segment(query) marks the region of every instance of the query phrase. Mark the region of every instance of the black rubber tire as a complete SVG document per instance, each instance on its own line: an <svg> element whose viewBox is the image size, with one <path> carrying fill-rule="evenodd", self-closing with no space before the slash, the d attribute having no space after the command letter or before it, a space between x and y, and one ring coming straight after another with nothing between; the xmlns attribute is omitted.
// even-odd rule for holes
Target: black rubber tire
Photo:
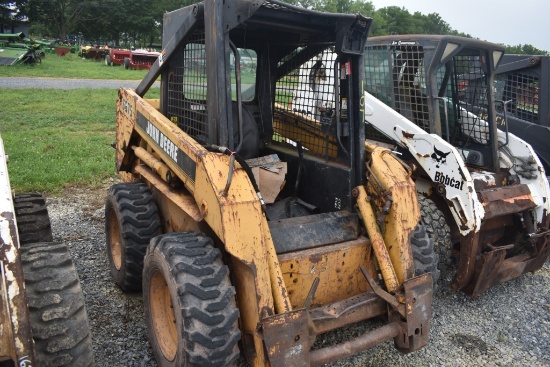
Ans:
<svg viewBox="0 0 550 367"><path fill-rule="evenodd" d="M161 225L157 207L149 189L144 183L137 182L135 183L124 183L111 186L106 200L105 211L105 219L106 247L110 265L111 274L115 283L124 291L141 291L142 281L143 259L150 241L154 237L162 233Z"/></svg>
<svg viewBox="0 0 550 367"><path fill-rule="evenodd" d="M130 67L130 63L129 58L125 57L123 61L124 70L125 69L129 69Z"/></svg>
<svg viewBox="0 0 550 367"><path fill-rule="evenodd" d="M112 66L112 63L110 55L105 55L105 65L108 66Z"/></svg>
<svg viewBox="0 0 550 367"><path fill-rule="evenodd" d="M92 343L92 339L88 322L85 304L85 297L80 284L76 269L66 246L62 243L50 242L27 244L21 248L21 256L26 287L26 293L30 316L30 322L35 346L36 366L94 366Z"/></svg>
<svg viewBox="0 0 550 367"><path fill-rule="evenodd" d="M411 245L416 276L428 273L432 274L434 289L435 290L438 281L440 277L440 271L438 267L439 261L439 256L435 249L433 240L427 231L425 226L421 223L416 226L416 227L411 238Z"/></svg>
<svg viewBox="0 0 550 367"><path fill-rule="evenodd" d="M36 242L49 242L53 241L51 225L44 196L38 193L26 193L15 195L13 199L14 206L18 229L19 239L21 245Z"/></svg>
<svg viewBox="0 0 550 367"><path fill-rule="evenodd" d="M157 364L162 367L188 366L234 366L239 354L238 343L240 336L238 325L239 312L236 306L235 290L230 281L228 267L223 264L220 251L213 246L211 239L200 233L184 232L176 232L157 237L152 240L145 258L143 281L145 318L150 341L155 355Z"/></svg>
<svg viewBox="0 0 550 367"><path fill-rule="evenodd" d="M420 194L418 196L421 212L422 223L424 224L429 235L434 241L436 251L440 256L440 270L443 264L450 265L452 244L449 225L447 224L445 216L442 211L438 209L435 203L430 199Z"/></svg>

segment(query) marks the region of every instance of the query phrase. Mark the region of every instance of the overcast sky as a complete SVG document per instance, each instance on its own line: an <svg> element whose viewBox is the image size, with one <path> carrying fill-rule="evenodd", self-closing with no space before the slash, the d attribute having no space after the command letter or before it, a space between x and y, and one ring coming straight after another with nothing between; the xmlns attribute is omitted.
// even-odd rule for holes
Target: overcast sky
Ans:
<svg viewBox="0 0 550 367"><path fill-rule="evenodd" d="M546 0L411 0L370 0L374 5L376 9L389 6L405 7L411 14L418 11L424 14L437 13L454 29L469 34L473 37L492 42L509 45L530 44L539 49L550 51L550 1Z"/></svg>

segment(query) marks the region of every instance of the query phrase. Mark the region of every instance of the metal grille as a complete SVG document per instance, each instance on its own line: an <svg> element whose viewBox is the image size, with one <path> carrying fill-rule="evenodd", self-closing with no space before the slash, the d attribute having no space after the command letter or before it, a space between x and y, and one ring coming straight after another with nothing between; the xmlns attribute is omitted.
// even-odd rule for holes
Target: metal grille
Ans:
<svg viewBox="0 0 550 367"><path fill-rule="evenodd" d="M452 88L446 88L446 95L447 101L454 101L453 96L457 96L459 102L452 105L448 105L448 114L451 137L450 135L451 142L457 146L464 147L470 143L475 142L481 144L490 144L490 128L488 123L470 111L475 111L477 106L482 106L487 107L489 89L487 85L488 78L486 74L483 70L483 64L480 56L457 56L453 58L453 74L454 82L449 84ZM444 121L443 115L440 121Z"/></svg>
<svg viewBox="0 0 550 367"><path fill-rule="evenodd" d="M274 125L275 134L272 140L293 145L299 140L305 148L312 152L324 156L334 157L337 153L337 144L331 129L334 125L336 111L340 110L336 107L335 88L335 80L336 55L331 49L327 49L311 58L306 62L301 64L296 60L303 60L299 55L302 49L298 49L293 53L280 62L278 66L284 65L285 69L291 70L277 81L275 92ZM295 65L288 64L296 61Z"/></svg>
<svg viewBox="0 0 550 367"><path fill-rule="evenodd" d="M365 66L367 91L377 98L390 106L402 115L430 133L428 105L424 67L424 54L422 46L410 46L403 49L389 48L385 46L371 46L365 54Z"/></svg>
<svg viewBox="0 0 550 367"><path fill-rule="evenodd" d="M417 125L430 132L428 105L424 67L424 54L422 46L410 46L398 48L386 46L369 46L365 56L365 68L366 88L369 93L386 104ZM392 142L368 124L366 130L366 138L375 140Z"/></svg>
<svg viewBox="0 0 550 367"><path fill-rule="evenodd" d="M203 32L196 32L191 39L185 46L181 54L177 55L171 63L171 67L168 77L168 104L167 109L168 117L180 127L184 131L199 141L208 141L207 107L206 102L207 93L206 58Z"/></svg>
<svg viewBox="0 0 550 367"><path fill-rule="evenodd" d="M504 77L507 82L502 94L502 99L505 101L513 101L507 105L507 113L510 113L519 118L525 120L535 123L538 123L539 98L539 80L537 77L520 73L512 73ZM497 108L497 112L502 112L502 105L498 103Z"/></svg>

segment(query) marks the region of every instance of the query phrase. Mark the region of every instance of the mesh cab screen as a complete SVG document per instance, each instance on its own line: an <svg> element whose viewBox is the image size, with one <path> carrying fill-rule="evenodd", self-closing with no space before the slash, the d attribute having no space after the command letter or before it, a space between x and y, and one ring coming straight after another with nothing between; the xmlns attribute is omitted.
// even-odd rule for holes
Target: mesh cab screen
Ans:
<svg viewBox="0 0 550 367"><path fill-rule="evenodd" d="M206 72L207 62L205 54L204 36L204 32L196 32L191 39L185 46L181 54L177 55L174 60L170 63L171 67L168 76L168 95L167 116L189 135L200 141L208 141L207 107L206 103L207 93L207 79Z"/></svg>
<svg viewBox="0 0 550 367"><path fill-rule="evenodd" d="M496 100L512 101L507 106L507 113L511 114L521 119L538 124L539 102L539 79L535 76L522 73L511 73L504 75L498 75L495 82L496 96ZM502 104L497 104L497 112L503 113Z"/></svg>
<svg viewBox="0 0 550 367"><path fill-rule="evenodd" d="M335 84L338 80L335 70L339 71L336 59L337 55L329 49L316 54L304 62L303 57L304 49L297 49L280 61L278 66L288 71L276 81L275 92L274 119L274 141L281 143L293 145L299 140L306 149L315 154L326 157L333 157L337 155L338 147L335 136L336 111L340 111L339 120L347 119L346 114L342 115L343 111L347 111L347 100L338 100L335 91ZM336 106L337 101L343 106Z"/></svg>

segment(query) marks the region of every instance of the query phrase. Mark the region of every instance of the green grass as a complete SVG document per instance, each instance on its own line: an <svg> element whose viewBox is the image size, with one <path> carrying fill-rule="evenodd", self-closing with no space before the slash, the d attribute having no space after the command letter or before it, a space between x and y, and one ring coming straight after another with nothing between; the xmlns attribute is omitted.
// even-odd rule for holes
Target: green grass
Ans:
<svg viewBox="0 0 550 367"><path fill-rule="evenodd" d="M8 167L12 188L17 192L34 191L59 192L64 186L73 184L96 185L106 178L115 176L114 157L115 150L109 145L115 140L115 122L117 91L105 89L50 90L44 89L0 89L0 98L2 105L0 112L0 130L9 159Z"/></svg>
<svg viewBox="0 0 550 367"><path fill-rule="evenodd" d="M67 78L96 79L142 80L148 70L127 70L120 66L106 66L103 61L98 62L88 59L83 59L76 54L69 53L66 56L60 57L55 54L47 53L45 57L40 64L30 65L0 66L0 77L44 77Z"/></svg>

